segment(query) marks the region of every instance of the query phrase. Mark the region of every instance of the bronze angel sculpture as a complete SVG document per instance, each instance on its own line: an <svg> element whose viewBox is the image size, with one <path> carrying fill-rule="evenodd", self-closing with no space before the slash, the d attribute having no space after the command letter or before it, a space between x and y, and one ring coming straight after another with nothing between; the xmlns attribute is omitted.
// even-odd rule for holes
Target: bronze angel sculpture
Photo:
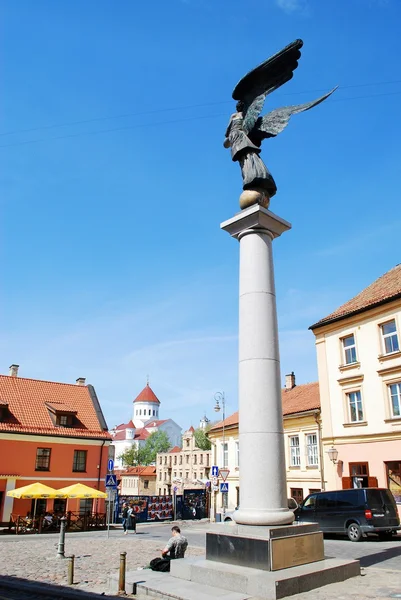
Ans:
<svg viewBox="0 0 401 600"><path fill-rule="evenodd" d="M298 39L245 75L236 86L232 94L233 99L237 100L236 111L231 117L226 132L224 146L231 149L232 160L240 163L243 181L243 192L240 197L240 205L242 209L254 204L259 204L267 208L271 197L276 193L277 188L273 178L260 157L262 141L266 138L273 137L282 132L289 122L292 115L308 110L319 104L331 95L336 88L316 100L303 104L278 108L262 117L259 116L263 108L266 96L274 91L292 78L301 54L300 50L303 44L302 40Z"/></svg>

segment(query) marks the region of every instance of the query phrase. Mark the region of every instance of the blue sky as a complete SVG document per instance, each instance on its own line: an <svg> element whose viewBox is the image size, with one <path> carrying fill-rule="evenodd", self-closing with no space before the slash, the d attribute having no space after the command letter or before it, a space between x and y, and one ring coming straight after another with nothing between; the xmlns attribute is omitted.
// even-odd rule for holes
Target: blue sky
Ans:
<svg viewBox="0 0 401 600"><path fill-rule="evenodd" d="M398 0L168 0L141 2L134 0L0 0L2 28L0 124L1 257L2 261L0 371L7 374L10 363L20 363L20 376L70 382L82 376L95 385L109 426L130 419L133 399L146 384L146 376L162 403L161 416L174 418L183 428L197 424L204 411L213 418L213 394L220 389L226 392L227 414L237 408L238 245L218 225L237 212L241 181L239 169L222 145L225 128L234 105L230 95L235 84L249 70L299 36L304 42L301 61L292 81L268 98L266 109L310 100L338 84L341 88L326 103L303 115L295 116L283 135L265 142L262 155L279 186L270 209L292 223L293 229L274 243L282 374L294 370L299 384L317 379L314 338L307 328L400 262L399 180L401 151L399 36L401 5Z"/></svg>

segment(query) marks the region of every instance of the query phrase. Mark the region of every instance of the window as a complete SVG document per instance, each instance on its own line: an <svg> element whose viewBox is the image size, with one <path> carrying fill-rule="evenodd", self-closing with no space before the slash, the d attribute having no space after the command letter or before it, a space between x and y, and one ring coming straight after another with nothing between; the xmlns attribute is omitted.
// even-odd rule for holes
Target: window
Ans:
<svg viewBox="0 0 401 600"><path fill-rule="evenodd" d="M313 434L309 434L306 436L307 456L307 466L318 466L318 451L317 434L315 433Z"/></svg>
<svg viewBox="0 0 401 600"><path fill-rule="evenodd" d="M351 364L357 362L355 339L353 334L342 338L343 349L344 355L344 361L346 365Z"/></svg>
<svg viewBox="0 0 401 600"><path fill-rule="evenodd" d="M298 503L296 504L301 504L303 500L303 489L301 488L291 488L290 490L291 498L292 498Z"/></svg>
<svg viewBox="0 0 401 600"><path fill-rule="evenodd" d="M50 461L51 449L49 448L38 448L36 454L36 459L35 470L38 471L49 471L50 469Z"/></svg>
<svg viewBox="0 0 401 600"><path fill-rule="evenodd" d="M160 470L159 475L159 480L162 480L162 473Z"/></svg>
<svg viewBox="0 0 401 600"><path fill-rule="evenodd" d="M235 466L238 467L239 467L239 441L235 441Z"/></svg>
<svg viewBox="0 0 401 600"><path fill-rule="evenodd" d="M182 478L182 471L180 471L179 474L179 478Z"/></svg>
<svg viewBox="0 0 401 600"><path fill-rule="evenodd" d="M361 488L368 487L369 483L369 463L366 462L362 463L349 463L349 470L353 488Z"/></svg>
<svg viewBox="0 0 401 600"><path fill-rule="evenodd" d="M173 477L176 478L177 477L177 473L175 470L173 473Z"/></svg>
<svg viewBox="0 0 401 600"><path fill-rule="evenodd" d="M381 329L383 342L383 350L384 354L387 354L399 351L399 345L395 319L381 325Z"/></svg>
<svg viewBox="0 0 401 600"><path fill-rule="evenodd" d="M194 458L193 463L193 464L197 464L197 455L195 454L193 458Z"/></svg>
<svg viewBox="0 0 401 600"><path fill-rule="evenodd" d="M151 415L151 409L149 409L148 414L150 417Z"/></svg>
<svg viewBox="0 0 401 600"><path fill-rule="evenodd" d="M186 463L189 464L189 455L186 455Z"/></svg>
<svg viewBox="0 0 401 600"><path fill-rule="evenodd" d="M190 478L189 477L189 471L186 471L185 476L186 479Z"/></svg>
<svg viewBox="0 0 401 600"><path fill-rule="evenodd" d="M197 472L194 472L193 477L194 480L198 479L197 478Z"/></svg>
<svg viewBox="0 0 401 600"><path fill-rule="evenodd" d="M347 395L349 411L349 421L353 423L357 422L361 422L364 420L363 409L362 404L361 393L358 389L358 391L348 393Z"/></svg>
<svg viewBox="0 0 401 600"><path fill-rule="evenodd" d="M162 465L162 460L163 460L161 456L160 456L159 460L159 464Z"/></svg>
<svg viewBox="0 0 401 600"><path fill-rule="evenodd" d="M167 465L167 456L165 456L164 459L164 464Z"/></svg>
<svg viewBox="0 0 401 600"><path fill-rule="evenodd" d="M303 503L303 508L314 510L316 507L316 500L317 496L315 495L311 495L306 499L304 505Z"/></svg>
<svg viewBox="0 0 401 600"><path fill-rule="evenodd" d="M149 480L144 480L144 489L148 489L149 487Z"/></svg>
<svg viewBox="0 0 401 600"><path fill-rule="evenodd" d="M222 443L222 461L223 467L228 467L228 444L226 441L223 445Z"/></svg>
<svg viewBox="0 0 401 600"><path fill-rule="evenodd" d="M199 475L199 478L202 480L204 477L204 475L202 471L201 471Z"/></svg>
<svg viewBox="0 0 401 600"><path fill-rule="evenodd" d="M153 415L151 416L155 416L155 410L153 410Z"/></svg>
<svg viewBox="0 0 401 600"><path fill-rule="evenodd" d="M189 447L190 445L190 439L188 439L190 438L186 439L186 447Z"/></svg>
<svg viewBox="0 0 401 600"><path fill-rule="evenodd" d="M167 479L167 472L164 472L164 481L168 480Z"/></svg>
<svg viewBox="0 0 401 600"><path fill-rule="evenodd" d="M177 465L177 456L175 456L174 459L174 465Z"/></svg>
<svg viewBox="0 0 401 600"><path fill-rule="evenodd" d="M82 499L80 500L79 509L79 514L82 515L87 514L91 514L92 510L93 503L93 499L92 499L86 498L88 499Z"/></svg>
<svg viewBox="0 0 401 600"><path fill-rule="evenodd" d="M200 454L200 464L203 464L203 454Z"/></svg>
<svg viewBox="0 0 401 600"><path fill-rule="evenodd" d="M389 488L393 495L397 504L401 504L401 461L392 461L386 463L387 471L387 487Z"/></svg>
<svg viewBox="0 0 401 600"><path fill-rule="evenodd" d="M401 417L401 382L397 382L399 383L389 384L388 386L390 397L390 403L391 413L392 417Z"/></svg>
<svg viewBox="0 0 401 600"><path fill-rule="evenodd" d="M58 424L62 426L67 426L68 424L68 416L66 415L60 415L58 418Z"/></svg>
<svg viewBox="0 0 401 600"><path fill-rule="evenodd" d="M140 416L142 414L142 410L140 408L139 413Z"/></svg>
<svg viewBox="0 0 401 600"><path fill-rule="evenodd" d="M73 469L74 472L85 472L86 470L87 451L85 450L74 450Z"/></svg>
<svg viewBox="0 0 401 600"><path fill-rule="evenodd" d="M291 436L290 439L290 465L293 467L299 467L301 463L300 456L299 436Z"/></svg>
<svg viewBox="0 0 401 600"><path fill-rule="evenodd" d="M182 455L180 455L179 460L179 464L182 465L183 459Z"/></svg>

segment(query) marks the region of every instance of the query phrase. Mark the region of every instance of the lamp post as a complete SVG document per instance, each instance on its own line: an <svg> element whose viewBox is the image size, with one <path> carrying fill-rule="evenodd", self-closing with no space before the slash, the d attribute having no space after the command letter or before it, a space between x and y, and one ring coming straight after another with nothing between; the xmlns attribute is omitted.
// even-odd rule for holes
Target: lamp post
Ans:
<svg viewBox="0 0 401 600"><path fill-rule="evenodd" d="M225 462L225 397L224 392L217 392L214 397L216 403L214 409L218 413L222 409L223 424L222 422L223 445L223 467L226 467ZM223 523L224 521L226 508L225 503L225 498L222 506L223 512Z"/></svg>

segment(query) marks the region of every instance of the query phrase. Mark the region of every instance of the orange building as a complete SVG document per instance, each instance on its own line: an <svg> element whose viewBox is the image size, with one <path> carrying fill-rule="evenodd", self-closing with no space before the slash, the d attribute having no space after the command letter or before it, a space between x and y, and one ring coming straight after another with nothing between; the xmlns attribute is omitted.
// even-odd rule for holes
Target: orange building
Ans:
<svg viewBox="0 0 401 600"><path fill-rule="evenodd" d="M75 384L69 384L36 380L18 377L18 365L12 365L8 376L0 375L0 522L7 523L11 514L24 516L33 510L33 500L13 499L5 494L9 491L38 481L57 489L79 482L104 492L105 478L111 438L93 386L85 384L85 378L78 378ZM83 512L91 511L104 512L104 500L95 501L96 505L92 507L92 500L69 500L68 510ZM65 512L65 500L48 500L37 500L37 512L51 511Z"/></svg>

